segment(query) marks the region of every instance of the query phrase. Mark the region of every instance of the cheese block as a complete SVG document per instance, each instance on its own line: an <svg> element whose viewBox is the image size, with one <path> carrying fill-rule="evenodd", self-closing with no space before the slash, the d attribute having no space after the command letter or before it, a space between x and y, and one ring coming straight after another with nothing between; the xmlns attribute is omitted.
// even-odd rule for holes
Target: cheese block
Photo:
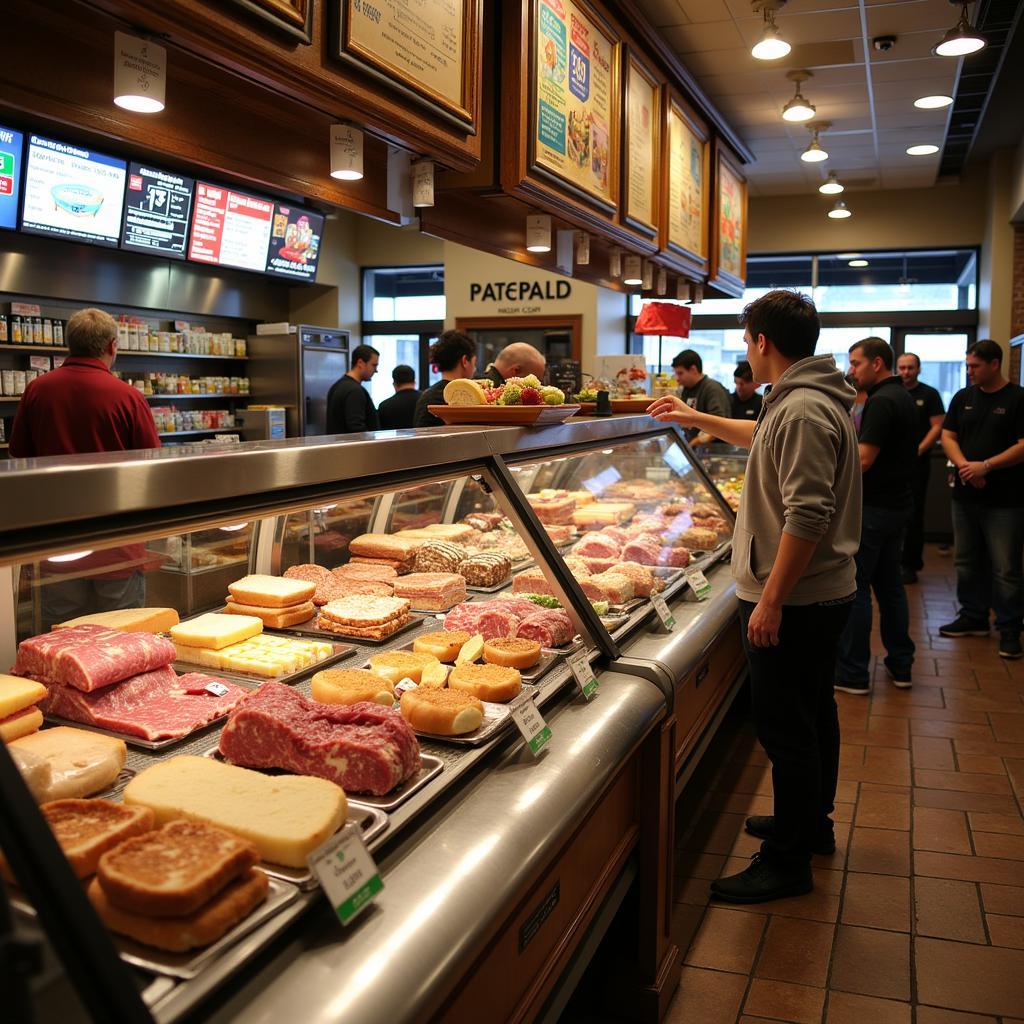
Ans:
<svg viewBox="0 0 1024 1024"><path fill-rule="evenodd" d="M43 723L43 716L39 708L31 707L0 720L0 741L9 742L37 731Z"/></svg>
<svg viewBox="0 0 1024 1024"><path fill-rule="evenodd" d="M54 625L52 629L69 628L85 624L97 625L125 632L141 632L164 633L179 623L179 615L175 609L164 607L143 607L94 613L81 616Z"/></svg>
<svg viewBox="0 0 1024 1024"><path fill-rule="evenodd" d="M457 379L451 381L444 387L443 394L445 404L452 406L482 406L487 404L487 399L483 387L473 379Z"/></svg>
<svg viewBox="0 0 1024 1024"><path fill-rule="evenodd" d="M207 613L172 627L169 631L170 638L178 645L190 647L219 650L262 633L263 625L261 619L251 616L231 615L219 613Z"/></svg>
<svg viewBox="0 0 1024 1024"><path fill-rule="evenodd" d="M125 804L150 807L159 826L177 818L208 822L254 843L264 861L300 868L305 867L308 854L337 831L346 819L347 803L343 790L333 782L310 776L268 775L202 756L176 756L145 769L133 778L124 791Z"/></svg>
<svg viewBox="0 0 1024 1024"><path fill-rule="evenodd" d="M11 751L39 756L48 762L50 773L48 782L41 782L32 789L39 801L91 796L110 787L117 778L126 761L127 751L125 743L120 739L80 729L61 726L36 732L12 741L9 745Z"/></svg>
<svg viewBox="0 0 1024 1024"><path fill-rule="evenodd" d="M240 604L274 608L288 607L312 600L316 589L316 583L297 579L258 574L247 576L240 580L229 585L228 590L235 602Z"/></svg>
<svg viewBox="0 0 1024 1024"><path fill-rule="evenodd" d="M188 664L225 671L241 672L268 678L290 674L322 661L334 652L331 643L263 634L220 649L193 647L175 643L177 659Z"/></svg>
<svg viewBox="0 0 1024 1024"><path fill-rule="evenodd" d="M267 628L284 628L304 622L313 617L316 611L314 603L310 601L291 606L276 608L264 607L237 603L233 598L229 598L224 609L224 614L251 616L259 618Z"/></svg>
<svg viewBox="0 0 1024 1024"><path fill-rule="evenodd" d="M0 721L29 708L47 696L47 690L43 685L33 680L5 674L0 674Z"/></svg>

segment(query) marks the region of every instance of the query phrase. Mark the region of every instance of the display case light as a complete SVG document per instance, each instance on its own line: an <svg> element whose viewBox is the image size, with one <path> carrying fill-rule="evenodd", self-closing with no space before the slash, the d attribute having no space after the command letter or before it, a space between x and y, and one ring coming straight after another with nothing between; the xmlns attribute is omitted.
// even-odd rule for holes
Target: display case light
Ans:
<svg viewBox="0 0 1024 1024"><path fill-rule="evenodd" d="M122 108L138 113L157 113L165 109L166 61L166 49L148 40L117 31L115 35L114 103Z"/></svg>
<svg viewBox="0 0 1024 1024"><path fill-rule="evenodd" d="M90 550L69 553L50 557L46 559L47 562L58 563L64 563L76 561L91 555L94 551Z"/></svg>
<svg viewBox="0 0 1024 1024"><path fill-rule="evenodd" d="M348 181L357 181L362 179L364 175L363 159L364 143L362 131L354 126L346 124L333 124L330 129L330 176L336 179Z"/></svg>
<svg viewBox="0 0 1024 1024"><path fill-rule="evenodd" d="M632 254L624 256L623 265L623 283L628 286L641 286L643 283L643 270L641 257Z"/></svg>
<svg viewBox="0 0 1024 1024"><path fill-rule="evenodd" d="M526 219L526 250L534 253L546 253L551 251L552 218L548 215L529 215Z"/></svg>

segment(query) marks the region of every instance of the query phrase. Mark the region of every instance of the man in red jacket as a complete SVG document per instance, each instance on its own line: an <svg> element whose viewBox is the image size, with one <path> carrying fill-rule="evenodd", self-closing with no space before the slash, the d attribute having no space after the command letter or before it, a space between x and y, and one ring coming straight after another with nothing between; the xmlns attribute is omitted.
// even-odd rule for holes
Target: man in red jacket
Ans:
<svg viewBox="0 0 1024 1024"><path fill-rule="evenodd" d="M112 317L100 309L82 309L69 320L65 334L69 354L62 366L29 383L15 418L10 438L10 455L17 458L155 448L161 446L152 414L142 394L110 373L117 351L117 325ZM92 552L75 559L45 562L45 573L63 576L61 580L41 579L41 597L44 629L68 618L87 613L145 605L144 545L140 544Z"/></svg>

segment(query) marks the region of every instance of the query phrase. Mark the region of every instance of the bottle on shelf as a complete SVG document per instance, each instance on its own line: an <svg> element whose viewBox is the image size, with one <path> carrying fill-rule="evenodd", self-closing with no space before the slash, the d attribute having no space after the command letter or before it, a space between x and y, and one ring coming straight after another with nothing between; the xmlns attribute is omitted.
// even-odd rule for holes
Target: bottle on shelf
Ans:
<svg viewBox="0 0 1024 1024"><path fill-rule="evenodd" d="M12 343L17 344L23 343L23 323L20 315L13 315L11 323L11 339Z"/></svg>

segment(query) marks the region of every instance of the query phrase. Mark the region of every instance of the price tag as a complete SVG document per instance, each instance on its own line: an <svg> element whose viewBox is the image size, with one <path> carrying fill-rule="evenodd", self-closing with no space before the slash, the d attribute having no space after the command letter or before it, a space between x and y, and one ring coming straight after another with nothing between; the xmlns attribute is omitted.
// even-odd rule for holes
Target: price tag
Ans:
<svg viewBox="0 0 1024 1024"><path fill-rule="evenodd" d="M400 698L401 694L409 690L412 690L418 688L416 683L410 678L404 676L395 687L396 698Z"/></svg>
<svg viewBox="0 0 1024 1024"><path fill-rule="evenodd" d="M585 698L589 700L596 694L598 687L598 682L589 663L589 653L586 648L582 648L568 657L568 664Z"/></svg>
<svg viewBox="0 0 1024 1024"><path fill-rule="evenodd" d="M512 718L531 751L534 755L538 755L551 738L551 730L546 724L531 695L522 693L509 707Z"/></svg>
<svg viewBox="0 0 1024 1024"><path fill-rule="evenodd" d="M673 615L666 603L660 594L652 594L650 599L653 607L665 630L672 630L675 624L675 620Z"/></svg>
<svg viewBox="0 0 1024 1024"><path fill-rule="evenodd" d="M308 855L307 861L343 925L347 925L366 907L383 888L383 883L373 860L364 845L359 827L354 823L350 823Z"/></svg>
<svg viewBox="0 0 1024 1024"><path fill-rule="evenodd" d="M711 591L711 585L700 569L686 569L685 573L687 580L695 595L698 601L706 600L709 596Z"/></svg>

